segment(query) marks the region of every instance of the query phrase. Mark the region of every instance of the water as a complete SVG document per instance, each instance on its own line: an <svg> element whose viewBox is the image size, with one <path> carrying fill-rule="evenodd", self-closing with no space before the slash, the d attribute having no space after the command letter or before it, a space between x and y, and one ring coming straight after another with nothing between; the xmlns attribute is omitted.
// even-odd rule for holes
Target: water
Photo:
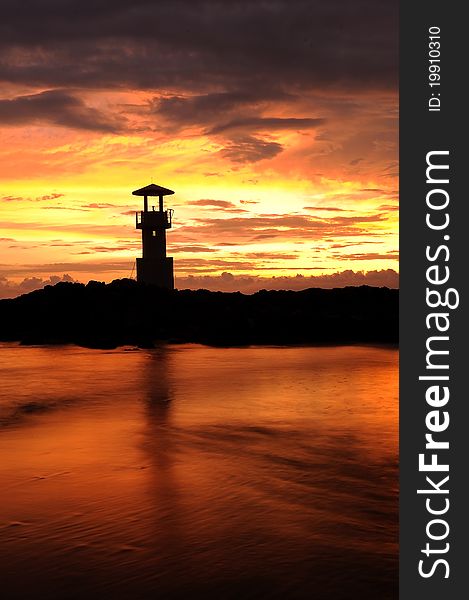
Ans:
<svg viewBox="0 0 469 600"><path fill-rule="evenodd" d="M0 345L0 482L0 575L3 599L193 599L386 599L397 598L397 351L377 348L258 348L218 349L195 346L172 346L154 350L97 351L73 347L23 347Z"/></svg>

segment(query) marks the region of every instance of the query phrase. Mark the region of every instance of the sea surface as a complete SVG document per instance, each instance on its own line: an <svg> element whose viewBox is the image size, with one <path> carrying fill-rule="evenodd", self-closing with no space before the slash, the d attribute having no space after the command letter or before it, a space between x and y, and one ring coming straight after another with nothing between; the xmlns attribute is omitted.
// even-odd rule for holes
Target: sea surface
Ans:
<svg viewBox="0 0 469 600"><path fill-rule="evenodd" d="M0 350L0 577L2 599L92 600L189 599L244 600L271 599L380 600L397 599L398 353L393 349L364 347L279 348L265 347L224 349L187 345L145 350L122 348L110 351L92 350L72 346L36 347L2 344Z"/></svg>

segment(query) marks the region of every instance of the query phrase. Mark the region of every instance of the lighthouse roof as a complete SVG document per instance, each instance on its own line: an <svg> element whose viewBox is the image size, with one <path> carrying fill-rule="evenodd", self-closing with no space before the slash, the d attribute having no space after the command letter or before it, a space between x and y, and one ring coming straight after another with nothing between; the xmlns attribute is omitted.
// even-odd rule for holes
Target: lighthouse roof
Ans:
<svg viewBox="0 0 469 600"><path fill-rule="evenodd" d="M141 196L160 196L171 195L175 192L171 190L152 183L146 186L136 190L132 192L132 195Z"/></svg>

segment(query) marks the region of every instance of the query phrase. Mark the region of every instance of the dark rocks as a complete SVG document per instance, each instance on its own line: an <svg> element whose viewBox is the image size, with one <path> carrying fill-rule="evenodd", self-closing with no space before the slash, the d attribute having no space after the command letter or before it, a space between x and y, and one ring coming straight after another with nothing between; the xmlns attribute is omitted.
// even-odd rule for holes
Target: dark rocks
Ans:
<svg viewBox="0 0 469 600"><path fill-rule="evenodd" d="M365 286L328 289L311 288L303 291L261 291L252 295L237 293L210 292L206 290L166 290L124 279L107 284L92 281L85 284L63 282L16 298L0 301L0 341L19 341L25 344L56 344L71 343L94 348L112 348L122 345L132 345L148 349L161 342L182 343L190 342L221 346L235 346L255 344L291 345L305 344L398 343L398 291L386 288L377 288Z"/></svg>

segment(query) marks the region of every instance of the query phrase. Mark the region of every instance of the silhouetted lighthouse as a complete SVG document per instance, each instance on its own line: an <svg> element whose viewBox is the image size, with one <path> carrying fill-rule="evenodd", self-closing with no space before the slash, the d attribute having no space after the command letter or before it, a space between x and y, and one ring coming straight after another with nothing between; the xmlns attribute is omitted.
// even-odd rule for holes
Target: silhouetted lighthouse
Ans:
<svg viewBox="0 0 469 600"><path fill-rule="evenodd" d="M131 194L144 197L144 210L136 213L136 228L142 230L142 258L137 258L137 281L170 289L174 289L173 258L166 256L166 229L171 228L173 210L164 210L163 199L164 195L173 195L173 191L154 184L150 185L134 191ZM158 197L158 207L152 206L150 211L147 203L149 197Z"/></svg>

